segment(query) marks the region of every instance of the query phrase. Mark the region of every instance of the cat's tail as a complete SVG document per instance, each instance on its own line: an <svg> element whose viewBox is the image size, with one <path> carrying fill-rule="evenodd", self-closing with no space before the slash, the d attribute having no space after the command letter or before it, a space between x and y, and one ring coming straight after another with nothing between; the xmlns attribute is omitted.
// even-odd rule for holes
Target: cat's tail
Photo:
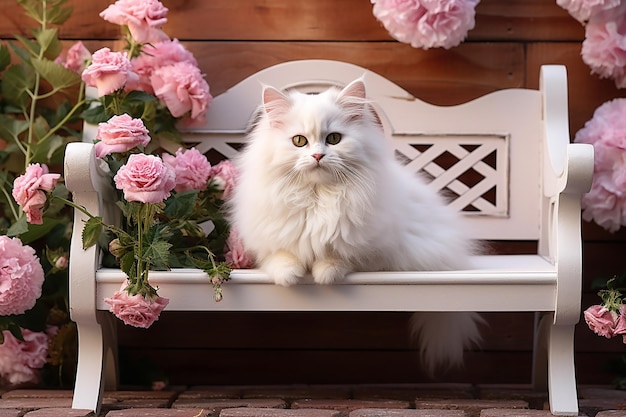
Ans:
<svg viewBox="0 0 626 417"><path fill-rule="evenodd" d="M485 320L477 313L463 312L420 312L412 315L411 320L411 335L418 344L420 353L421 364L430 377L438 371L444 371L463 365L464 349L479 345L482 339L480 333L479 327L485 324Z"/></svg>

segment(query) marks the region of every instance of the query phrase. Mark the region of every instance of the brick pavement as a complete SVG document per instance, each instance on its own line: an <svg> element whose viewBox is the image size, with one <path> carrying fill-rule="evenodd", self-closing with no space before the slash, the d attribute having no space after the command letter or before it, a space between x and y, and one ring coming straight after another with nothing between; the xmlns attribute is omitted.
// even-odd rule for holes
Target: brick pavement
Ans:
<svg viewBox="0 0 626 417"><path fill-rule="evenodd" d="M547 409L547 394L534 392L527 386L511 385L429 384L404 384L400 385L266 386L208 386L174 387L164 391L151 391L128 389L105 392L102 410L98 416L88 410L71 410L72 391L67 390L41 390L19 389L2 392L0 400L0 417L542 417L553 416ZM626 417L626 392L613 390L609 387L581 387L579 391L581 416L592 417Z"/></svg>

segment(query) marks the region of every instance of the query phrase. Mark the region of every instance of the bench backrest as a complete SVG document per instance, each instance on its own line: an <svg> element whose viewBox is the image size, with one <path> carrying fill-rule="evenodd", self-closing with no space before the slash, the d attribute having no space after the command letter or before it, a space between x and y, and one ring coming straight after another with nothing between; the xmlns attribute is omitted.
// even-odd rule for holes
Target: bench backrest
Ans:
<svg viewBox="0 0 626 417"><path fill-rule="evenodd" d="M431 186L448 196L451 205L466 215L472 238L484 240L540 240L547 231L542 229L542 188L545 181L546 135L547 130L559 141L569 143L567 111L567 85L565 69L561 66L542 67L542 87L538 90L517 88L499 90L463 104L451 106L436 106L420 100L379 74L349 63L325 60L303 60L283 63L257 72L212 100L206 125L183 131L183 141L214 159L234 157L246 140L246 132L258 109L264 84L281 89L296 88L305 92L319 92L333 85L341 87L359 77L364 76L368 98L374 101L390 142L400 160L416 172L421 172L430 182ZM552 175L561 175L565 155L553 155ZM551 127L546 124L546 104L549 100ZM549 82L543 82L548 69ZM176 146L168 151L176 152Z"/></svg>

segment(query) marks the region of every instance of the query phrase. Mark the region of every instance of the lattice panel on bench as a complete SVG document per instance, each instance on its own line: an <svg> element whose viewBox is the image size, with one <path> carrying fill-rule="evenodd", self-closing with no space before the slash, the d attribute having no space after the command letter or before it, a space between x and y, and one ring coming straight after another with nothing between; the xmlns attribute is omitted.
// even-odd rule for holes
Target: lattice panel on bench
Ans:
<svg viewBox="0 0 626 417"><path fill-rule="evenodd" d="M430 185L450 198L450 205L466 214L475 215L508 216L508 137L504 135L441 135L395 134L393 140L396 155L408 168L430 180Z"/></svg>
<svg viewBox="0 0 626 417"><path fill-rule="evenodd" d="M392 141L397 158L410 169L426 177L430 181L430 185L450 198L450 204L458 210L470 215L508 216L508 141L506 135L433 135L395 134ZM236 155L246 141L246 132L223 132L186 132L183 141L194 146L209 158L212 164Z"/></svg>

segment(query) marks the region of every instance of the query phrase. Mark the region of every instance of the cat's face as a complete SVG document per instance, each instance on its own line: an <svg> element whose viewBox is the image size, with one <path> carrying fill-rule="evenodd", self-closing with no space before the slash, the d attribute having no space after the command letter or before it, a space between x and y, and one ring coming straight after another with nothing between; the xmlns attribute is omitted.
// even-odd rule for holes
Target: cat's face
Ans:
<svg viewBox="0 0 626 417"><path fill-rule="evenodd" d="M271 163L279 170L296 178L300 181L315 184L346 183L349 176L358 174L361 166L369 163L369 146L368 141L381 139L378 137L371 139L372 129L376 129L376 136L380 135L380 126L372 126L374 118L365 100L365 90L362 80L357 80L342 90L332 89L319 94L310 95L294 92L286 95L272 88L265 88L263 96L263 104L271 138L267 143L272 149Z"/></svg>

